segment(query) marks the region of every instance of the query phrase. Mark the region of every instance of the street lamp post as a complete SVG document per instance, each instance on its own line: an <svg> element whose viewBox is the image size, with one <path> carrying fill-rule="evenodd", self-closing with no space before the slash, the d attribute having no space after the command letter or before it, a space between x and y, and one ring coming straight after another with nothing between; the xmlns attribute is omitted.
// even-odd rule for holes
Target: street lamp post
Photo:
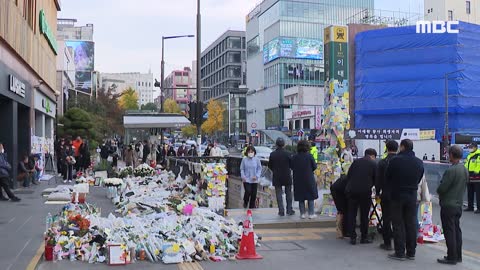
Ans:
<svg viewBox="0 0 480 270"><path fill-rule="evenodd" d="M164 72L165 68L164 53L164 41L169 39L186 38L191 38L195 36L193 35L179 35L175 36L162 36L162 45L161 66L161 71L160 92L160 113L164 112L164 85L164 77L165 73ZM163 128L161 128L161 144L163 144Z"/></svg>
<svg viewBox="0 0 480 270"><path fill-rule="evenodd" d="M445 73L445 94L444 92L445 98L445 115L444 134L444 145L445 151L444 150L445 158L448 152L446 150L450 143L449 136L449 102L448 100L449 96L448 83L449 75L460 72L464 71L464 69L460 69L460 70L453 71L451 72Z"/></svg>
<svg viewBox="0 0 480 270"><path fill-rule="evenodd" d="M201 104L202 99L201 94L202 96L201 89L201 19L200 4L200 0L197 0L197 12L196 35L197 39L196 41L196 45L197 49L196 53L197 63L196 86L197 84L197 104ZM197 117L197 124L196 122L197 130L197 142L200 146L201 142L201 123L203 115L199 117Z"/></svg>

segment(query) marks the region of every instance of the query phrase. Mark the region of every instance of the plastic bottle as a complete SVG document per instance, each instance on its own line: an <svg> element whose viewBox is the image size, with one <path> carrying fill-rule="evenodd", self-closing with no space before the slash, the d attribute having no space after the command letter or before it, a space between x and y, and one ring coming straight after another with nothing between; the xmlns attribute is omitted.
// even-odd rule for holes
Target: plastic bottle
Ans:
<svg viewBox="0 0 480 270"><path fill-rule="evenodd" d="M216 250L214 249L216 249L214 244L211 244L210 247L210 252L213 256L214 255Z"/></svg>
<svg viewBox="0 0 480 270"><path fill-rule="evenodd" d="M52 224L52 218L53 220L51 213L48 213L46 217L46 228L45 233L47 233Z"/></svg>

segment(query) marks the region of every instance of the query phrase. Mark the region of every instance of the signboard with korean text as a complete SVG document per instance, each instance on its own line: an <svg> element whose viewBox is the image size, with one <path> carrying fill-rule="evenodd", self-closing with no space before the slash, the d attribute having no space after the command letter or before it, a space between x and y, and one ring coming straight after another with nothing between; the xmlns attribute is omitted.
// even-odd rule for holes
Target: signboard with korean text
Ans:
<svg viewBox="0 0 480 270"><path fill-rule="evenodd" d="M435 140L435 130L422 130L413 128L404 129L398 128L394 128L372 129L366 128L364 129L351 129L346 132L346 137L352 139L380 140L399 140L408 139L417 141L420 140Z"/></svg>

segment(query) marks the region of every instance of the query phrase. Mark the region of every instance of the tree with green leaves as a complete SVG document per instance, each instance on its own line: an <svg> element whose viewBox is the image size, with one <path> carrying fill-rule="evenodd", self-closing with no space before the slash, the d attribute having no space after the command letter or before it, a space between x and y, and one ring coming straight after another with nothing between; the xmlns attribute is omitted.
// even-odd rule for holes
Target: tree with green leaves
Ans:
<svg viewBox="0 0 480 270"><path fill-rule="evenodd" d="M119 102L120 107L125 110L137 110L139 109L138 102L138 95L136 91L133 88L129 87L120 95Z"/></svg>
<svg viewBox="0 0 480 270"><path fill-rule="evenodd" d="M196 135L197 131L196 125L190 125L186 126L181 129L182 133L183 136L188 138L192 137Z"/></svg>
<svg viewBox="0 0 480 270"><path fill-rule="evenodd" d="M145 104L141 106L141 110L153 111L157 112L158 110L158 108L156 104L154 103L148 102L150 103Z"/></svg>
<svg viewBox="0 0 480 270"><path fill-rule="evenodd" d="M96 137L96 133L93 128L94 124L92 120L92 116L87 112L79 108L74 107L68 110L58 121L63 125L59 125L58 130L58 135L61 137L70 137L74 138L78 136L89 139L94 140Z"/></svg>

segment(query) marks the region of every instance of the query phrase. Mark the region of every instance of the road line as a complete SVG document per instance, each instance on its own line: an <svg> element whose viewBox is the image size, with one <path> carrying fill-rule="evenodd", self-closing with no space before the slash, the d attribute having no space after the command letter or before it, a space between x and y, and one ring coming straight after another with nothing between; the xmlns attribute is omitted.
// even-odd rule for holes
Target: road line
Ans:
<svg viewBox="0 0 480 270"><path fill-rule="evenodd" d="M24 246L17 255L14 259L12 264L6 269L9 270L17 260L21 254L29 244L32 239L31 237L25 244Z"/></svg>
<svg viewBox="0 0 480 270"><path fill-rule="evenodd" d="M17 217L13 217L8 223L9 224L13 222L16 218Z"/></svg>
<svg viewBox="0 0 480 270"><path fill-rule="evenodd" d="M37 266L40 260L43 255L44 251L44 243L42 243L38 249L36 253L28 265L26 269L27 270L34 270Z"/></svg>
<svg viewBox="0 0 480 270"><path fill-rule="evenodd" d="M30 216L16 231L17 234L27 222L28 224L28 221L34 216Z"/></svg>

